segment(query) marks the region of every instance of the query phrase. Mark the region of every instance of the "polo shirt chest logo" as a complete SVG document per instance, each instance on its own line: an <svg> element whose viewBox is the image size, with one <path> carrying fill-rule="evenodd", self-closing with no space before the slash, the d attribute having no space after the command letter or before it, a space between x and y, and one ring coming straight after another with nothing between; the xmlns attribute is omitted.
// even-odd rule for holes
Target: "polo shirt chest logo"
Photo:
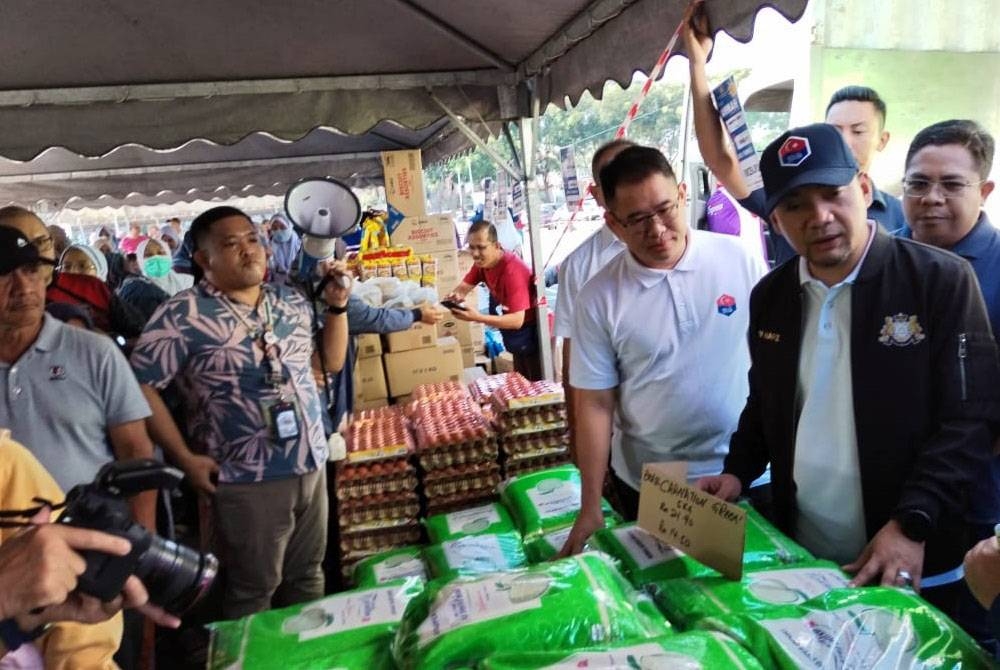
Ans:
<svg viewBox="0 0 1000 670"><path fill-rule="evenodd" d="M62 366L58 365L54 365L49 368L49 381L60 380L66 380L66 369Z"/></svg>
<svg viewBox="0 0 1000 670"><path fill-rule="evenodd" d="M736 311L737 307L735 298L732 296L727 294L723 294L716 300L717 312L725 316L730 316Z"/></svg>
<svg viewBox="0 0 1000 670"><path fill-rule="evenodd" d="M886 316L878 340L882 344L886 346L909 346L918 344L926 338L922 327L919 323L917 316L899 313L892 316Z"/></svg>

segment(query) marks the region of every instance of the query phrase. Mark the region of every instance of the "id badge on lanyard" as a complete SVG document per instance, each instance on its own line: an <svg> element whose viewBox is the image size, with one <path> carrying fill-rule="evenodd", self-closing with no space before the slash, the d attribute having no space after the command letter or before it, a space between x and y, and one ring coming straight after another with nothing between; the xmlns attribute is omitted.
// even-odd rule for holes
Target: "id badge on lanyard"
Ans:
<svg viewBox="0 0 1000 670"><path fill-rule="evenodd" d="M273 329L269 305L266 301L264 305L266 321L261 340L264 354L263 361L266 369L265 382L281 395L277 401L262 401L262 409L275 441L284 441L299 438L300 432L297 404L293 397L288 396L282 389L286 379L277 344L278 339Z"/></svg>

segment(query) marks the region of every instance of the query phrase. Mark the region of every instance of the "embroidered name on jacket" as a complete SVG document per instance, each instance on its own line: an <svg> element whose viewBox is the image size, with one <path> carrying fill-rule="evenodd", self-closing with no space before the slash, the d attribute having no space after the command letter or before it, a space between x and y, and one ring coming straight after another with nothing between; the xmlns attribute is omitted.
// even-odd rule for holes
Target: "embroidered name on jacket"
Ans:
<svg viewBox="0 0 1000 670"><path fill-rule="evenodd" d="M886 346L908 346L918 344L926 338L922 327L919 323L917 316L899 313L892 316L886 316L878 340L882 344Z"/></svg>

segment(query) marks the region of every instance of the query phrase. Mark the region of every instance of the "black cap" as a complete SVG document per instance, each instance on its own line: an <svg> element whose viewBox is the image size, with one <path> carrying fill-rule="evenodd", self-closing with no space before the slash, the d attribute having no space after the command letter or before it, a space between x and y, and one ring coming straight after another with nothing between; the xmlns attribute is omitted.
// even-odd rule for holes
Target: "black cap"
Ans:
<svg viewBox="0 0 1000 670"><path fill-rule="evenodd" d="M760 168L767 197L765 207L768 216L787 194L794 189L804 185L845 186L860 172L858 164L836 127L823 123L819 123L788 130L766 147L761 157Z"/></svg>
<svg viewBox="0 0 1000 670"><path fill-rule="evenodd" d="M9 274L18 268L24 266L41 264L56 265L53 260L40 257L38 249L26 236L17 229L5 226L0 226L0 276Z"/></svg>

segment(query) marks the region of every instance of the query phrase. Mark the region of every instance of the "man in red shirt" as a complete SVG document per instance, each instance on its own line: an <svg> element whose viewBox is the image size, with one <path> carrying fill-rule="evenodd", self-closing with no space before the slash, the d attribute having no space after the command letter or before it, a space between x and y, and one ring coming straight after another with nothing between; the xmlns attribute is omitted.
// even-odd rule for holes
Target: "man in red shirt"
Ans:
<svg viewBox="0 0 1000 670"><path fill-rule="evenodd" d="M451 310L455 317L462 320L479 322L500 330L506 348L513 356L515 370L531 380L542 379L536 314L537 298L534 279L531 269L514 253L504 250L498 241L497 230L489 221L478 221L470 227L467 239L467 245L473 257L474 266L447 298L460 304L475 286L483 282L487 285L490 296L489 314L482 314L474 306Z"/></svg>

